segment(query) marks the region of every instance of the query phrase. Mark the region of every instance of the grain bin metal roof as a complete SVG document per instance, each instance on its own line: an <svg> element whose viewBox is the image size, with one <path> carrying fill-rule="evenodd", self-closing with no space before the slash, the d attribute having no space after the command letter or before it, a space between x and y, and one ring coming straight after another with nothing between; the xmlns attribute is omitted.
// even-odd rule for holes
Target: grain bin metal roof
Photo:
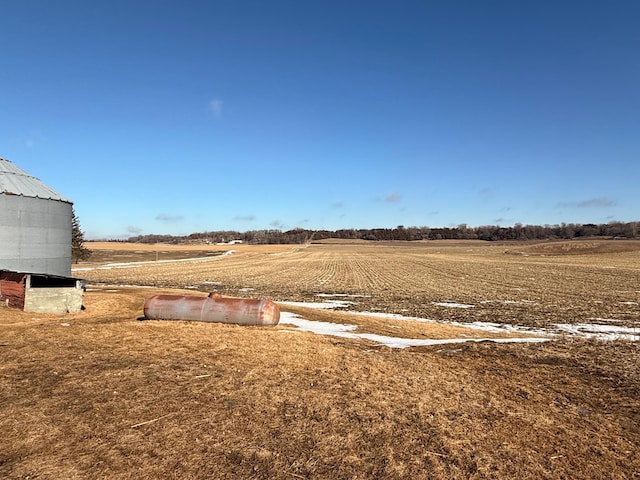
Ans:
<svg viewBox="0 0 640 480"><path fill-rule="evenodd" d="M28 174L8 160L0 157L0 194L15 195L62 201L69 203L73 203L43 183L38 179Z"/></svg>

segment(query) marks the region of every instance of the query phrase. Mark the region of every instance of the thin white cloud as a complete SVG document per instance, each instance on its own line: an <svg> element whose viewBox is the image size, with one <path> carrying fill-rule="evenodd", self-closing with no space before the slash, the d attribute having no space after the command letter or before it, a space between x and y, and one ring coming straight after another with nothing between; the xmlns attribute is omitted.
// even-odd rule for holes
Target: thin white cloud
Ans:
<svg viewBox="0 0 640 480"><path fill-rule="evenodd" d="M43 137L40 133L36 132L33 132L29 134L29 135L24 141L24 145L27 149L31 149L35 147L36 145L40 143L43 138Z"/></svg>
<svg viewBox="0 0 640 480"><path fill-rule="evenodd" d="M213 115L217 118L221 116L222 112L223 104L222 100L216 98L216 99L211 100L209 103L209 108Z"/></svg>
<svg viewBox="0 0 640 480"><path fill-rule="evenodd" d="M586 208L595 207L604 208L614 206L615 202L605 197L600 197L591 199L579 202L577 205L578 208Z"/></svg>
<svg viewBox="0 0 640 480"><path fill-rule="evenodd" d="M390 203L396 203L400 201L402 197L402 195L395 193L394 193L384 197L384 201Z"/></svg>
<svg viewBox="0 0 640 480"><path fill-rule="evenodd" d="M168 223L173 223L180 222L184 220L184 216L180 215L176 215L166 214L162 213L164 214L158 214L155 218L155 220Z"/></svg>
<svg viewBox="0 0 640 480"><path fill-rule="evenodd" d="M234 217L234 220L239 221L251 222L255 220L257 216L253 215L238 215Z"/></svg>
<svg viewBox="0 0 640 480"><path fill-rule="evenodd" d="M556 203L558 208L607 208L611 207L615 205L614 201L608 198L604 197L596 197L594 198L585 200L577 202L566 202L564 201Z"/></svg>

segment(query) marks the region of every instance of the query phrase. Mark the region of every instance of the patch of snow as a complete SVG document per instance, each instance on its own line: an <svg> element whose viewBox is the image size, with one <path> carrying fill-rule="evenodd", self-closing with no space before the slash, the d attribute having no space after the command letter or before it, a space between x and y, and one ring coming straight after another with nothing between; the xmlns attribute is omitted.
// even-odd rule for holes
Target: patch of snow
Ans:
<svg viewBox="0 0 640 480"><path fill-rule="evenodd" d="M640 328L620 327L615 325L581 324L555 324L556 331L540 328L534 328L504 323L475 321L467 323L463 322L437 320L382 312L363 312L349 311L353 315L357 315L406 321L411 321L449 325L465 328L475 329L493 333L539 335L554 336L561 334L575 335L584 338L595 338L603 340L611 340L622 339L634 341L640 341ZM328 309L345 307L354 302L329 300L321 303L301 302L278 302L279 304L305 307L309 308ZM619 321L614 319L590 319L597 321L614 322Z"/></svg>
<svg viewBox="0 0 640 480"><path fill-rule="evenodd" d="M351 332L358 329L358 325L346 324L341 324L329 322L312 321L301 318L299 315L281 311L280 324L294 325L300 330L320 334L339 336L347 332ZM357 338L351 336L348 338Z"/></svg>
<svg viewBox="0 0 640 480"><path fill-rule="evenodd" d="M589 324L585 323L579 323L575 324L553 324L557 329L563 333L571 335L578 336L585 338L594 338L602 340L625 340L636 341L640 340L640 330L636 328L624 327L612 325Z"/></svg>
<svg viewBox="0 0 640 480"><path fill-rule="evenodd" d="M489 332L498 333L526 334L539 335L549 335L549 331L542 329L534 329L534 328L517 325L492 322L485 322L479 321L466 323L464 322L459 322L451 321L449 322L440 322L452 325L467 328L475 329Z"/></svg>
<svg viewBox="0 0 640 480"><path fill-rule="evenodd" d="M473 322L469 323L450 321L442 321L431 319L391 313L363 311L364 312L354 311L349 311L350 314L364 316L404 321L414 321L424 323L430 323L443 324L482 330L495 333L521 333L537 335L549 335L548 331L521 326L489 322ZM326 302L322 303L292 302L277 302L281 304L294 304L305 307L312 308L328 309L332 308L330 303Z"/></svg>
<svg viewBox="0 0 640 480"><path fill-rule="evenodd" d="M474 305L457 303L453 302L432 302L433 305L438 306L453 308L473 308L476 306Z"/></svg>
<svg viewBox="0 0 640 480"><path fill-rule="evenodd" d="M370 296L371 295L350 294L336 293L332 294L328 293L317 293L314 295L318 297L333 298L338 298L342 297L353 298L369 298Z"/></svg>
<svg viewBox="0 0 640 480"><path fill-rule="evenodd" d="M287 312L281 312L280 324L294 325L299 329L317 334L333 336L344 338L357 339L364 339L393 348L405 348L413 346L427 346L471 342L482 342L487 341L501 343L531 343L544 342L550 340L547 338L503 338L491 339L487 338L479 339L462 338L446 339L412 339L406 338L385 336L376 334L362 333L355 333L358 327L357 325L326 322L312 321L301 318L298 315Z"/></svg>
<svg viewBox="0 0 640 480"><path fill-rule="evenodd" d="M86 267L72 268L72 271L108 270L116 268L134 268L141 265L150 265L171 263L209 261L235 253L235 250L230 250L214 257L197 257L181 259L160 260L152 261L127 262L121 263L110 263L96 267Z"/></svg>
<svg viewBox="0 0 640 480"><path fill-rule="evenodd" d="M339 300L327 300L321 303L317 302L276 302L282 305L296 306L301 307L317 309L326 309L343 308L348 306L354 303L354 302Z"/></svg>

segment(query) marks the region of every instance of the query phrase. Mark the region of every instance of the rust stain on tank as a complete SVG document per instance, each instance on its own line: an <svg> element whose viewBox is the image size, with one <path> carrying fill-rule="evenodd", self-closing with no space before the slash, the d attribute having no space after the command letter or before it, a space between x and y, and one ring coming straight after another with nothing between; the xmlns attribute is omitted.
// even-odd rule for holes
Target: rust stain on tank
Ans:
<svg viewBox="0 0 640 480"><path fill-rule="evenodd" d="M167 320L190 320L208 322L215 322L244 325L251 325L270 326L279 324L280 310L277 304L270 300L258 299L247 299L222 296L216 293L212 293L207 297L180 295L159 295L149 298L144 304L144 314L146 319Z"/></svg>

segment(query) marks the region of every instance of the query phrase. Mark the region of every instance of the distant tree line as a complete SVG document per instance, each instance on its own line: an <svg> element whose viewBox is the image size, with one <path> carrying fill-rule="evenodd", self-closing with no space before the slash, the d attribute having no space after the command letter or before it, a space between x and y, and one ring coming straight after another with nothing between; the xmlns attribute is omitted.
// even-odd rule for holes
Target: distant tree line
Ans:
<svg viewBox="0 0 640 480"><path fill-rule="evenodd" d="M358 239L374 241L388 241L399 240L404 241L454 239L473 239L491 241L565 239L573 239L585 237L601 237L633 239L638 237L638 226L640 222L611 222L606 224L587 224L531 225L516 224L508 227L494 226L484 226L470 227L464 224L453 227L405 227L400 225L395 228L320 230L310 230L299 228L286 231L276 230L253 230L244 232L230 231L214 231L195 233L184 236L160 235L141 235L128 238L128 242L145 243L167 243L171 244L194 243L207 244L226 243L236 240L252 244L302 244L329 238L350 239Z"/></svg>

